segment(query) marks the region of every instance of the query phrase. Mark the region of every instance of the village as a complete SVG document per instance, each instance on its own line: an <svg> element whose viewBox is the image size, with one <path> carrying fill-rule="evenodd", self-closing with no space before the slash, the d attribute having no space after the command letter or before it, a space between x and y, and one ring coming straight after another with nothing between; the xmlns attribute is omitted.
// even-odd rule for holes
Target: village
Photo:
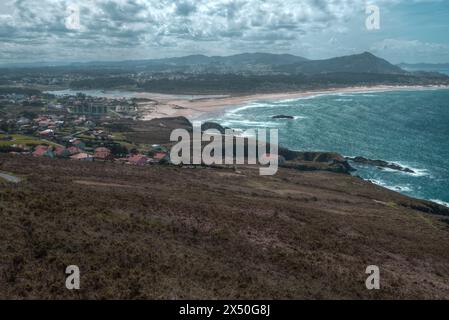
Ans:
<svg viewBox="0 0 449 320"><path fill-rule="evenodd" d="M0 153L10 153L18 155L31 155L35 157L59 158L77 161L111 161L134 165L149 165L170 162L167 146L156 144L135 143L127 138L124 132L112 130L118 121L125 119L136 120L136 102L131 99L111 99L90 97L83 95L57 97L47 94L10 93L0 95Z"/></svg>

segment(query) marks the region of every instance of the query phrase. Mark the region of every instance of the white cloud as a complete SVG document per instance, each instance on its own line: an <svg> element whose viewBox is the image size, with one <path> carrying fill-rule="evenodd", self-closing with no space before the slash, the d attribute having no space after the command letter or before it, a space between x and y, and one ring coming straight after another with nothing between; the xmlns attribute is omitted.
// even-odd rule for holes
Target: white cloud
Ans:
<svg viewBox="0 0 449 320"><path fill-rule="evenodd" d="M273 0L269 1L251 0L172 0L79 0L75 3L81 7L81 31L75 38L85 41L89 39L94 43L106 45L127 40L135 45L150 40L155 41L159 37L168 37L201 41L207 41L231 38L251 38L256 32L260 39L273 38L273 32L280 34L287 32L301 34L310 30L328 27L343 20L354 12L353 0L335 0L331 1L315 0L296 1L292 0ZM65 17L68 5L75 2L70 0L17 0L12 3L15 11L7 17L13 20L12 25L1 20L0 30L14 27L14 37L8 37L2 33L2 40L14 42L23 39L39 39L43 41L49 37L63 41L68 34L73 34L73 30L65 28Z"/></svg>
<svg viewBox="0 0 449 320"><path fill-rule="evenodd" d="M32 49L29 60L43 59L58 60L114 59L120 56L136 58L180 55L188 53L224 54L240 51L262 50L266 51L287 50L305 50L296 53L300 54L313 51L313 47L317 47L316 53L328 48L318 49L321 44L318 40L313 44L311 40L317 35L333 37L337 33L343 34L353 31L348 23L351 19L364 20L366 1L362 0L3 0L0 4L0 42L15 44L17 56L23 57ZM66 28L66 8L74 2L81 8L81 30L70 30ZM393 3L405 2L405 0L375 0L376 5L387 6ZM353 43L341 43L342 48ZM10 57L14 49L10 49Z"/></svg>
<svg viewBox="0 0 449 320"><path fill-rule="evenodd" d="M449 45L440 43L423 42L418 40L409 40L388 38L375 43L371 46L370 50L374 53L381 55L390 57L395 62L402 62L419 61L424 62L428 61L430 56L436 62L445 62L449 61Z"/></svg>

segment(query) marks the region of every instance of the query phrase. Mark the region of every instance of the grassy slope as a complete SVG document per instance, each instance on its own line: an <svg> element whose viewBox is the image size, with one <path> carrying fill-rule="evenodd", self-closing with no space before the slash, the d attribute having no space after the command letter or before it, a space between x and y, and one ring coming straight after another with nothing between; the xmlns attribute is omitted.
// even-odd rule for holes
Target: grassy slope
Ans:
<svg viewBox="0 0 449 320"><path fill-rule="evenodd" d="M282 170L275 177L260 177L254 169L243 169L241 174L225 169L186 169L160 166L140 168L123 165L88 163L0 155L0 169L25 176L27 180L18 185L0 184L0 298L191 298L449 298L449 236L448 217L429 214L409 207L425 208L426 204L384 189L350 176L322 172L302 173L291 170ZM82 275L80 291L70 292L64 288L65 267L71 264L79 265ZM371 264L380 265L382 290L374 292L365 289L365 268Z"/></svg>
<svg viewBox="0 0 449 320"><path fill-rule="evenodd" d="M54 143L46 140L37 138L35 137L17 134L11 134L13 135L9 135L13 138L13 140L7 141L0 141L0 146L11 146L15 144L20 145L20 144L29 146L33 146L43 144L56 146L58 145ZM7 135L1 134L0 133L0 138L4 137Z"/></svg>

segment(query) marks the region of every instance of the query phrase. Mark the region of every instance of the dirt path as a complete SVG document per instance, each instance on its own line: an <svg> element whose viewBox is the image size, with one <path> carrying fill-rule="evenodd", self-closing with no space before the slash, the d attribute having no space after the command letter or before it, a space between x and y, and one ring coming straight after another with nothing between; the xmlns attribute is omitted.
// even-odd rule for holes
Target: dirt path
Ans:
<svg viewBox="0 0 449 320"><path fill-rule="evenodd" d="M8 182L14 183L18 183L22 180L21 179L17 177L6 173L0 172L0 178L6 180Z"/></svg>
<svg viewBox="0 0 449 320"><path fill-rule="evenodd" d="M73 183L90 186L110 187L131 188L135 188L135 186L129 185L125 185L113 183L108 183L92 181L77 180L72 182L75 182Z"/></svg>

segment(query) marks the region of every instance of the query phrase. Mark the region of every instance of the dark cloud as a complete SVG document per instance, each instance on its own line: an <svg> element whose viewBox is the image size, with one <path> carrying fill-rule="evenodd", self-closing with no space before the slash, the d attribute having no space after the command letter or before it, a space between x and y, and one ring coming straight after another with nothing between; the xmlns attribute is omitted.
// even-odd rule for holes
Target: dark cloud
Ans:
<svg viewBox="0 0 449 320"><path fill-rule="evenodd" d="M181 1L176 4L176 14L180 15L181 16L188 16L193 13L197 10L196 6L193 2Z"/></svg>

